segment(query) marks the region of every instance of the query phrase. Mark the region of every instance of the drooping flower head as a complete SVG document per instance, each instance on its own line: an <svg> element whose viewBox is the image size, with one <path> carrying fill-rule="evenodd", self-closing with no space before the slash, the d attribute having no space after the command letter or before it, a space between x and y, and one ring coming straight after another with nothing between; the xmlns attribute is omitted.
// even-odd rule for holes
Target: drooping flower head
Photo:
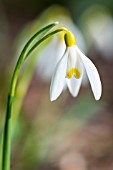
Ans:
<svg viewBox="0 0 113 170"><path fill-rule="evenodd" d="M88 58L81 52L76 43L76 40L74 36L68 29L64 35L64 39L66 46L65 51L63 55L59 61L55 69L54 73L52 77L50 89L50 97L51 101L56 100L61 93L64 87L65 82L66 82L70 92L74 98L75 97L78 95L78 94L81 84L84 72L84 68L85 68L87 75L89 79L94 96L96 100L99 100L101 96L102 88L100 79L99 74L95 66L89 58Z"/></svg>
<svg viewBox="0 0 113 170"><path fill-rule="evenodd" d="M51 39L46 40L41 47L40 52L39 49L36 51L36 55L40 57L37 58L37 66L36 68L38 75L41 75L41 81L42 79L45 83L46 82L50 81L52 74L53 76L54 70L54 69L59 61L63 55L66 47L65 48L65 43L63 35L63 32L61 32L56 35L49 38ZM83 51L87 51L85 44L84 38L82 34L78 28L77 25L75 25L68 10L65 8L58 5L53 5L43 12L41 16L40 17L40 23L42 20L43 24L41 25L44 25L49 22L59 21L59 24L55 27L58 28L65 27L73 32L74 35L78 35L76 37L77 42L79 46ZM37 24L35 27L37 31Z"/></svg>

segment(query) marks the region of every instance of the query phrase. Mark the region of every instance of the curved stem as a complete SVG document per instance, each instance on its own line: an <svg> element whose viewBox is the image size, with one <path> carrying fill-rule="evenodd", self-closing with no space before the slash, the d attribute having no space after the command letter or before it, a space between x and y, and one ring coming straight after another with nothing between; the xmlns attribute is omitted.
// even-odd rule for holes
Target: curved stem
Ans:
<svg viewBox="0 0 113 170"><path fill-rule="evenodd" d="M57 33L63 31L67 31L63 28L59 29L58 29L54 31L53 31L46 35L33 45L31 49L30 49L26 55L26 56L25 60L29 55L30 54L31 54L34 49L40 44L42 43L40 42L42 42L51 36Z"/></svg>
<svg viewBox="0 0 113 170"><path fill-rule="evenodd" d="M29 47L35 38L40 34L46 30L51 28L55 26L58 23L53 23L45 27L40 30L35 34L31 37L31 38L27 43L23 49L20 55L15 68L11 82L8 98L7 104L6 117L4 131L3 142L3 146L2 163L2 170L10 170L10 152L11 148L10 150L11 144L11 124L12 124L11 120L11 116L13 101L15 93L16 85L18 77L21 67L23 63L26 58L26 53ZM49 37L50 37L48 33L45 37L38 41L36 46L40 44L42 42ZM34 47L31 51L30 53L30 49L27 55L28 56L36 47Z"/></svg>
<svg viewBox="0 0 113 170"><path fill-rule="evenodd" d="M29 47L36 37L40 34L46 30L51 28L57 24L58 23L55 23L51 24L43 28L32 36L23 49L17 62L13 75L10 88L10 95L13 96L14 96L16 83L17 82L18 74L20 70L21 66L23 62L26 58L26 52Z"/></svg>

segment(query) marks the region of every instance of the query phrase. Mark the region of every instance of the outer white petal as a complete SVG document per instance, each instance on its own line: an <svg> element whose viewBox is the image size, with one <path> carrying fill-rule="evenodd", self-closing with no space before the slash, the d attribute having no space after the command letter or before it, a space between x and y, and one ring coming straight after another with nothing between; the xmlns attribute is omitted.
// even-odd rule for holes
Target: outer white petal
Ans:
<svg viewBox="0 0 113 170"><path fill-rule="evenodd" d="M57 65L54 73L52 79L50 89L50 100L52 101L56 100L61 93L63 89L65 82L66 70L67 66L68 50L69 49L67 49L64 55L60 60Z"/></svg>
<svg viewBox="0 0 113 170"><path fill-rule="evenodd" d="M96 100L99 100L101 96L102 91L102 87L100 79L99 74L95 66L90 59L85 56L79 49L76 45L76 49L82 60L88 76L92 89L94 95Z"/></svg>
<svg viewBox="0 0 113 170"><path fill-rule="evenodd" d="M83 76L82 76L78 79L77 79L74 77L70 78L72 79L67 79L66 77L66 80L69 90L73 97L76 97L77 96L81 85L82 79Z"/></svg>

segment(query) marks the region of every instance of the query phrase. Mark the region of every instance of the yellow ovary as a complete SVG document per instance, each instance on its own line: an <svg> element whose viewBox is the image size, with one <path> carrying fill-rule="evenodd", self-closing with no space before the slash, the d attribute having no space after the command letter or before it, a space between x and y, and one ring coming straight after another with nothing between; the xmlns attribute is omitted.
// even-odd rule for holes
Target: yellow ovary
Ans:
<svg viewBox="0 0 113 170"><path fill-rule="evenodd" d="M67 73L67 75L66 73L67 78L72 78L72 76L74 76L78 79L79 79L81 75L79 70L76 68L71 68Z"/></svg>
<svg viewBox="0 0 113 170"><path fill-rule="evenodd" d="M65 38L64 36L66 45L68 47L75 45L76 45L76 40L73 34L71 33L73 32L67 31L65 34Z"/></svg>

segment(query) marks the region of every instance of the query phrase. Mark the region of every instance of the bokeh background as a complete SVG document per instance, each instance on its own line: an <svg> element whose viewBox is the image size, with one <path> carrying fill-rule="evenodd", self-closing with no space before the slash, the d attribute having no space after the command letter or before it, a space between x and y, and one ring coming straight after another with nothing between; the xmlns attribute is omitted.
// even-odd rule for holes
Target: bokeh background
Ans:
<svg viewBox="0 0 113 170"><path fill-rule="evenodd" d="M47 58L45 57L45 63L41 60L46 54L48 58L50 56L54 56L57 51L54 51L55 44L54 39L47 42L33 53L31 57L26 62L20 74L13 110L13 114L12 131L13 129L12 140L11 169L14 170L38 170L36 169L45 170L113 170L113 1L111 0L38 0L0 0L0 145L1 145L5 116L7 96L14 67L20 52L23 46L30 37L33 34L40 28L45 25L54 21L60 21L61 25L68 27L76 36L78 45L95 64L99 71L101 77L103 88L103 93L100 101L95 101L90 86L86 77L85 77L79 94L77 98L73 98L69 93L67 89L65 89L61 96L54 102L50 102L49 95L50 78L52 70L47 71L49 67L51 68L53 64L53 60L48 59L50 65L46 67Z"/></svg>

